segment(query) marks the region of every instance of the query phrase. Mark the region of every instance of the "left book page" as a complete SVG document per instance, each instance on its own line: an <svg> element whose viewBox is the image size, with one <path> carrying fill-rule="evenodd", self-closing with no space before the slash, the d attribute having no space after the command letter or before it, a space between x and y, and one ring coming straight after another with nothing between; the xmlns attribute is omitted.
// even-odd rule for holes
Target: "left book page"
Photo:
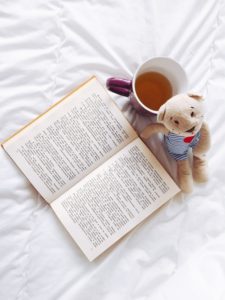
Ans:
<svg viewBox="0 0 225 300"><path fill-rule="evenodd" d="M1 144L5 150L25 175L46 201L50 203L56 199L73 186L88 174L136 138L137 134L111 99L107 92L94 76L92 78L51 107L48 111L38 117L4 142Z"/></svg>

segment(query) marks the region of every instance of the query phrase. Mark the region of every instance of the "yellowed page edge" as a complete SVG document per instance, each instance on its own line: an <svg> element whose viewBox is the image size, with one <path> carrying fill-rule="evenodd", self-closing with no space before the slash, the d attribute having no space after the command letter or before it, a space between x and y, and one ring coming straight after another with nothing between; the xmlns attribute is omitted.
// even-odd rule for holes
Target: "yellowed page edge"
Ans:
<svg viewBox="0 0 225 300"><path fill-rule="evenodd" d="M11 135L0 143L0 147L1 145L4 149L4 143L5 143L17 135L21 132L26 128L36 121L38 119L45 115L47 113L56 106L65 100L74 93L78 91L78 90L84 86L89 82L95 78L97 77L94 74L93 76L84 82L79 85L70 92L65 96L63 97L59 100L50 106L49 108L39 115L25 125L13 134Z"/></svg>

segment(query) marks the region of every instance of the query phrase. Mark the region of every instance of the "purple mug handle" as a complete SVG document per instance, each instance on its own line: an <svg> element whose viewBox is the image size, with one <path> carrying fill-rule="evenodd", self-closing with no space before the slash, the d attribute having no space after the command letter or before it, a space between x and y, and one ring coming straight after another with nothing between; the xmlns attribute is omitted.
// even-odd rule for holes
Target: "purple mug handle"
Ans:
<svg viewBox="0 0 225 300"><path fill-rule="evenodd" d="M106 85L108 89L109 90L117 94L124 96L129 97L132 91L132 80L121 78L112 77L107 79Z"/></svg>
<svg viewBox="0 0 225 300"><path fill-rule="evenodd" d="M112 77L107 79L106 84L108 90L115 93L120 95L123 96L129 97L130 102L131 104L137 112L145 116L147 116L151 115L151 113L142 107L135 97L133 93L132 84L132 80L121 78Z"/></svg>

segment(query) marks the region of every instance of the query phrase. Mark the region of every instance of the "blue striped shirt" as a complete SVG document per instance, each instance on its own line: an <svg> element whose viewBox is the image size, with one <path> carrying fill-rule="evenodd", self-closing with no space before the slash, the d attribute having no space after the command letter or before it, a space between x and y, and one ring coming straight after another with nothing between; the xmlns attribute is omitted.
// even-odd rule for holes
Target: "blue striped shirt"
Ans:
<svg viewBox="0 0 225 300"><path fill-rule="evenodd" d="M196 146L200 139L200 132L198 132L195 136L191 137L185 137L169 132L169 134L167 135L165 135L165 140L168 152L175 160L183 160L187 159L188 155L188 152L189 148L192 148Z"/></svg>

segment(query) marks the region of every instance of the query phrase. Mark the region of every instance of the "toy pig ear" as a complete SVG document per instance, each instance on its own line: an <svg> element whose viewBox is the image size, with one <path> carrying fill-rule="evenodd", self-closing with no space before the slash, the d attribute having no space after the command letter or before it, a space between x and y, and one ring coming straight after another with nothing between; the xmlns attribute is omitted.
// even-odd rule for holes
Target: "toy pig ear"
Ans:
<svg viewBox="0 0 225 300"><path fill-rule="evenodd" d="M193 91L191 91L187 93L188 96L195 99L196 100L200 101L203 100L203 95L201 93Z"/></svg>
<svg viewBox="0 0 225 300"><path fill-rule="evenodd" d="M164 105L166 104L162 105L159 109L157 117L157 121L159 122L163 122L165 116L166 110L166 105Z"/></svg>

